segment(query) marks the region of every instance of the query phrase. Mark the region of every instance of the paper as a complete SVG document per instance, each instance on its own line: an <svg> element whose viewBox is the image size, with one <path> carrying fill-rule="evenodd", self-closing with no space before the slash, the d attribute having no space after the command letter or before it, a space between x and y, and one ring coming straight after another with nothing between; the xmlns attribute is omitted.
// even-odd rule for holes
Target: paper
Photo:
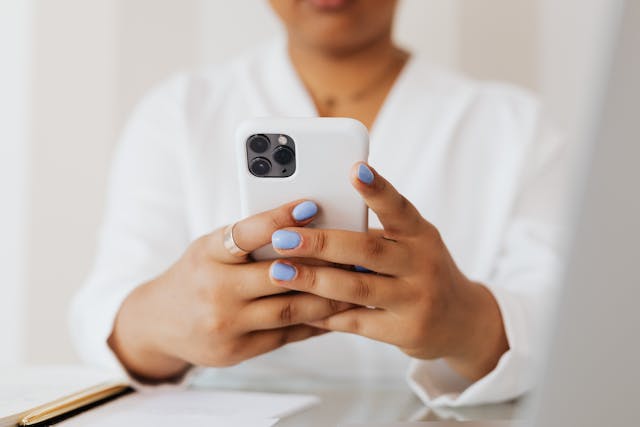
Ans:
<svg viewBox="0 0 640 427"><path fill-rule="evenodd" d="M115 380L113 372L107 372L91 368L75 366L40 366L38 367L9 367L0 369L0 426L9 425L15 425L15 420L20 418L25 413L36 407L52 401L59 398L106 381Z"/></svg>
<svg viewBox="0 0 640 427"><path fill-rule="evenodd" d="M100 427L129 425L144 426L164 426L191 425L215 427L271 427L281 418L302 410L318 403L319 399L315 396L292 394L279 394L248 392L192 390L159 390L144 394L138 393L126 396L70 419L60 424L65 427L84 426L88 425Z"/></svg>

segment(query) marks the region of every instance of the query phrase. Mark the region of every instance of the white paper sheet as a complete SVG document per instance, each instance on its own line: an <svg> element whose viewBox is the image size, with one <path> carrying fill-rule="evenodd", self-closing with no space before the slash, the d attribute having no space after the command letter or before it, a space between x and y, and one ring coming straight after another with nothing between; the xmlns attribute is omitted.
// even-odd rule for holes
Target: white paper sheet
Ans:
<svg viewBox="0 0 640 427"><path fill-rule="evenodd" d="M27 412L36 407L62 397L103 382L118 379L113 373L80 366L63 366L0 367L0 426L9 425L15 425L17 419Z"/></svg>
<svg viewBox="0 0 640 427"><path fill-rule="evenodd" d="M70 419L60 425L65 427L84 426L88 425L101 427L129 425L144 426L162 426L191 425L217 427L271 427L281 418L309 407L319 402L318 397L305 395L223 391L189 390L163 390L144 394L138 393L121 398Z"/></svg>

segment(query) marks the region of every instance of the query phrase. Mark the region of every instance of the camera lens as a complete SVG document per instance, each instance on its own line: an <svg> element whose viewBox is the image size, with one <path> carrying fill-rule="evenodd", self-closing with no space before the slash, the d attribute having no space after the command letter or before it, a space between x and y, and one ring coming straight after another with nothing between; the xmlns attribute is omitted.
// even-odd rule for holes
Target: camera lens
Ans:
<svg viewBox="0 0 640 427"><path fill-rule="evenodd" d="M253 135L249 140L249 145L252 151L258 153L262 153L266 151L270 146L270 142L268 138L264 135Z"/></svg>
<svg viewBox="0 0 640 427"><path fill-rule="evenodd" d="M293 160L294 154L292 150L288 147L284 146L280 146L274 150L273 158L278 164L285 165L289 163Z"/></svg>
<svg viewBox="0 0 640 427"><path fill-rule="evenodd" d="M257 176L263 176L267 174L271 171L271 163L268 159L261 157L257 157L251 161L250 168L251 173Z"/></svg>

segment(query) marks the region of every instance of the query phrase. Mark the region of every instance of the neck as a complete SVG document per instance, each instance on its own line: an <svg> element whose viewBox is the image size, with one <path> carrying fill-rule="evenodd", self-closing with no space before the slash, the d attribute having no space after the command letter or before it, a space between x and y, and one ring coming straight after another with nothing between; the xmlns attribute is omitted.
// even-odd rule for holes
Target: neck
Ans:
<svg viewBox="0 0 640 427"><path fill-rule="evenodd" d="M393 44L390 31L358 50L335 52L300 44L290 38L288 47L291 60L296 70L320 109L317 100L326 96L334 96L342 94L349 94L381 75L396 61L400 62L399 70L404 62L399 60L405 53Z"/></svg>

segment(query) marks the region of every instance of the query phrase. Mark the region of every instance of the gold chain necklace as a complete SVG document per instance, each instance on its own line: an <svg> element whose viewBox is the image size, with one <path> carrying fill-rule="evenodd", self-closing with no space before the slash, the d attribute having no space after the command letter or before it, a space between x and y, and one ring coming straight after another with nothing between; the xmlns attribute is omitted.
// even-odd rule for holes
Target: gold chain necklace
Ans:
<svg viewBox="0 0 640 427"><path fill-rule="evenodd" d="M321 98L321 105L329 111L333 111L338 105L347 102L357 102L361 101L371 94L376 88L377 90L379 84L385 81L392 73L395 68L406 61L407 56L404 52L400 52L400 54L390 62L378 76L363 87L349 94L342 97L332 95L326 96Z"/></svg>

